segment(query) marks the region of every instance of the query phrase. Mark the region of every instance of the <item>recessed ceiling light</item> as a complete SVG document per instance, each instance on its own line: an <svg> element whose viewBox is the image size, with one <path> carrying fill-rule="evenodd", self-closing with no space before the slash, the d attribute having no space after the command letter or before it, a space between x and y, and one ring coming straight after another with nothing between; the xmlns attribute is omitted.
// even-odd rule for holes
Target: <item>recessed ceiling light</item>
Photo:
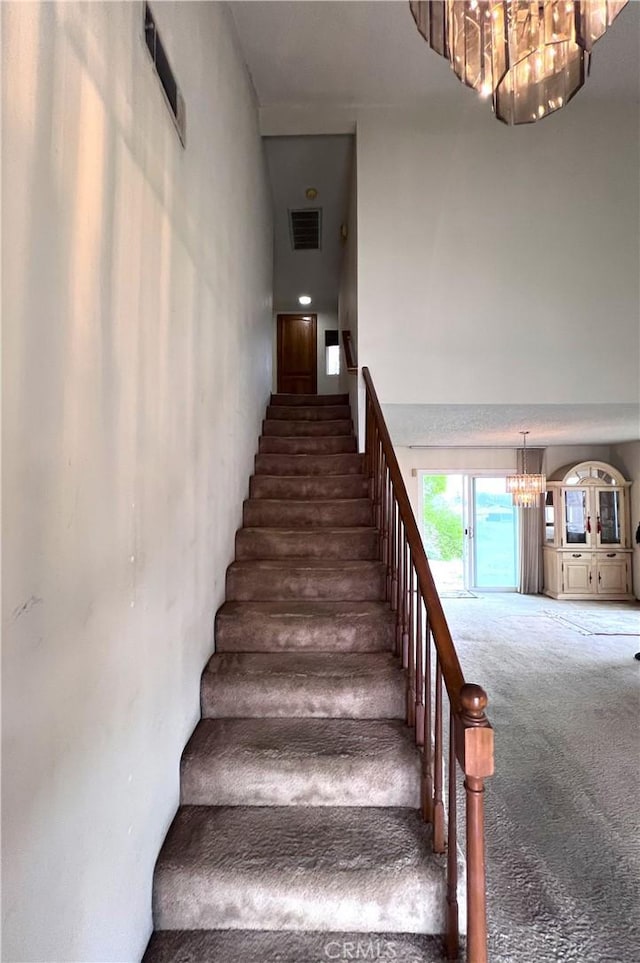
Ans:
<svg viewBox="0 0 640 963"><path fill-rule="evenodd" d="M306 295L301 295L298 299L300 304L303 305L308 305L312 303L312 300L310 296Z"/></svg>
<svg viewBox="0 0 640 963"><path fill-rule="evenodd" d="M308 200L313 200L317 197L318 193L317 189L313 187L306 188L305 195Z"/></svg>

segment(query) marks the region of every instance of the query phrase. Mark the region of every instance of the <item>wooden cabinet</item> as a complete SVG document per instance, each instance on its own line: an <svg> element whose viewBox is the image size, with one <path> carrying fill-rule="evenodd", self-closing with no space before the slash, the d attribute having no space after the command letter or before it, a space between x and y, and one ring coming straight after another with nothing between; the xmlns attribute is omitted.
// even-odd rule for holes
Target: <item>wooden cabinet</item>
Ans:
<svg viewBox="0 0 640 963"><path fill-rule="evenodd" d="M630 485L617 470L603 462L584 462L571 467L563 469L548 481L545 501L544 552L544 592L554 598L633 599L631 579L631 547L628 509Z"/></svg>

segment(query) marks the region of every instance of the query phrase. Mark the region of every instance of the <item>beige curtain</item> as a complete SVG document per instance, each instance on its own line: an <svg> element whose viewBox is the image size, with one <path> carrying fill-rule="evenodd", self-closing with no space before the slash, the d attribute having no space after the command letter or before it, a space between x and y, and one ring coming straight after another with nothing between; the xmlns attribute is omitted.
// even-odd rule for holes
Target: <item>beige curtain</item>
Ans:
<svg viewBox="0 0 640 963"><path fill-rule="evenodd" d="M518 591L522 594L538 594L542 589L543 576L542 565L542 536L544 516L544 496L541 495L538 508L518 508L519 556L519 578ZM542 469L542 464L544 449L531 449L527 448L527 472L532 473L540 473ZM524 468L522 451L518 451L518 472L522 472Z"/></svg>

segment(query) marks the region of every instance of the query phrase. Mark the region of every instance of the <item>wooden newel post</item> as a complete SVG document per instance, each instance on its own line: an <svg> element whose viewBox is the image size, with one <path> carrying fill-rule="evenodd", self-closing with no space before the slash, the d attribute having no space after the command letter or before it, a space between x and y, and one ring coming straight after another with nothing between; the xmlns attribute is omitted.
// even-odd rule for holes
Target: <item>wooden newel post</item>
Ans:
<svg viewBox="0 0 640 963"><path fill-rule="evenodd" d="M485 869L484 804L484 779L492 775L494 771L493 748L493 731L486 717L487 695L479 685L465 684L460 691L460 712L458 718L457 749L459 762L465 774L467 847L467 963L487 963L486 873Z"/></svg>

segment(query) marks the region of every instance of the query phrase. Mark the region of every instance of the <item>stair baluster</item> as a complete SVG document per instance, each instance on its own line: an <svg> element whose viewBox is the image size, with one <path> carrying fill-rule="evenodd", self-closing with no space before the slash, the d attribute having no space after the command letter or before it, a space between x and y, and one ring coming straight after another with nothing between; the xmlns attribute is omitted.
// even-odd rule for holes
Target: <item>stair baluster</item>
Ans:
<svg viewBox="0 0 640 963"><path fill-rule="evenodd" d="M449 717L449 760L448 783L448 823L447 846L447 915L448 927L446 937L446 947L448 960L457 960L459 951L459 930L457 888L458 882L457 849L457 797L456 793L457 783L456 747L455 742L456 736L454 715L450 708Z"/></svg>
<svg viewBox="0 0 640 963"><path fill-rule="evenodd" d="M392 526L390 542L391 542L391 589L390 606L392 611L396 611L398 606L398 555L399 531L397 507L395 502L392 498Z"/></svg>
<svg viewBox="0 0 640 963"><path fill-rule="evenodd" d="M422 598L418 587L416 587L416 661L415 684L415 738L418 746L424 746L425 706L424 650L423 623L423 607Z"/></svg>
<svg viewBox="0 0 640 963"><path fill-rule="evenodd" d="M443 796L443 711L442 672L440 660L436 655L435 697L434 758L434 792L433 847L435 853L444 853L446 848L444 839L445 833L444 807Z"/></svg>
<svg viewBox="0 0 640 963"><path fill-rule="evenodd" d="M432 711L432 659L431 632L427 612L425 618L425 720L423 736L423 756L422 760L423 770L423 816L427 822L433 824L433 789L434 779L433 766Z"/></svg>
<svg viewBox="0 0 640 963"><path fill-rule="evenodd" d="M415 708L416 704L415 695L416 663L416 643L414 597L414 565L409 559L409 572L408 595L409 616L408 621L409 630L408 646L409 662L407 676L407 725L411 728L415 727Z"/></svg>

